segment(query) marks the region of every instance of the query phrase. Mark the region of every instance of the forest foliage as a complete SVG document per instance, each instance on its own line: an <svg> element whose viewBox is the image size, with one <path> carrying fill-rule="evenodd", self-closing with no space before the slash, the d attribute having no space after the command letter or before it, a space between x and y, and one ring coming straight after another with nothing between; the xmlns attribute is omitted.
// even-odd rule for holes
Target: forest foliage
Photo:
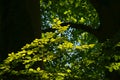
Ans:
<svg viewBox="0 0 120 80"><path fill-rule="evenodd" d="M108 41L107 41L103 43L99 43L95 36L81 30L77 30L73 28L70 27L70 25L62 26L61 27L61 23L66 22L73 22L88 25L92 25L94 29L95 28L96 28L100 25L98 15L95 10L89 2L88 0L60 0L56 1L50 0L49 1L45 0L40 0L41 14L42 26L42 30L46 30L47 28L51 28L55 30L54 32L52 31L47 32L43 33L41 39L36 39L30 44L26 44L23 48L22 46L21 51L9 53L7 58L4 60L3 64L0 64L0 79L7 79L12 80L16 77L20 80L28 79L37 80L68 80L72 79L77 80L105 80L106 76L105 72L108 70L111 72L117 70L115 71L119 71L120 65L119 61L120 59L120 54L119 56L120 51L116 48L120 47L120 43L116 44L115 46L111 46ZM102 47L106 47L106 50L102 50ZM109 47L113 48L111 50L107 49ZM113 61L110 60L112 59Z"/></svg>
<svg viewBox="0 0 120 80"><path fill-rule="evenodd" d="M95 65L96 61L95 58L98 59L98 57L100 53L94 50L95 46L98 46L95 44L84 44L80 45L76 44L76 45L71 42L65 35L65 31L68 29L69 25L67 26L61 26L61 21L57 19L54 19L54 23L52 24L52 28L57 30L54 32L47 32L42 34L42 38L40 39L35 39L31 44L27 44L17 53L11 52L13 53L8 54L8 58L6 59L5 60L3 65L2 63L0 69L2 70L0 73L1 77L6 78L4 77L9 78L6 76L2 76L6 74L7 74L15 76L24 75L26 75L25 79L30 79L31 77L35 79L49 79L54 80L52 79L59 80L70 79L74 78L79 79L86 79L88 78L84 76L84 77L81 75L87 75L89 79L90 78L94 78L96 76L100 78L102 75L102 71L99 71L99 75L97 70L96 69L101 66L99 65ZM44 66L44 69L41 69L41 66ZM93 67L93 71L91 68ZM43 62L42 63L42 64L39 63ZM77 40L76 42L78 42ZM89 51L89 55L88 53ZM92 57L93 55L94 57ZM92 66L93 64L94 66Z"/></svg>

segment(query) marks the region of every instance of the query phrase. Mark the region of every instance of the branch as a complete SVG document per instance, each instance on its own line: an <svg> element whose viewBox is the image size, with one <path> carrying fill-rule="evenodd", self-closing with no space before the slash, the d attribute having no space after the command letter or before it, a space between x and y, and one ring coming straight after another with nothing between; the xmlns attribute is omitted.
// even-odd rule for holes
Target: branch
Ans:
<svg viewBox="0 0 120 80"><path fill-rule="evenodd" d="M69 27L74 28L78 30L82 30L91 34L95 35L97 38L96 34L97 36L97 29L94 29L90 26L85 25L81 24L77 24L69 22L67 23L62 23L61 26L65 26L70 25ZM43 33L48 32L53 32L57 29L47 28L49 29L42 30Z"/></svg>
<svg viewBox="0 0 120 80"><path fill-rule="evenodd" d="M78 30L83 30L84 31L92 34L95 35L97 31L96 30L98 29L94 29L90 26L89 26L82 24L78 24L69 22L67 23L62 23L61 26L71 25L69 26L72 28L74 28Z"/></svg>
<svg viewBox="0 0 120 80"><path fill-rule="evenodd" d="M43 30L42 29L42 33L51 32L55 32L56 29L48 28Z"/></svg>

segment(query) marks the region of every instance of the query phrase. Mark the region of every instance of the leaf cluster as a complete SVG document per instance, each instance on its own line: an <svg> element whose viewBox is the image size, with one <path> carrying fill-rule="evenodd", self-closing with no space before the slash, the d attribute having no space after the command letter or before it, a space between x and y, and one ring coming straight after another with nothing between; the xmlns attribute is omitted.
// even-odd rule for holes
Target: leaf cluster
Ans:
<svg viewBox="0 0 120 80"><path fill-rule="evenodd" d="M97 59L101 60L101 62L102 62L101 58L98 58L101 53L94 49L98 47L97 46L96 44L86 44L76 45L69 40L65 35L65 31L68 29L69 25L67 26L60 26L61 22L58 18L53 20L55 22L52 24L52 28L57 30L54 32L50 32L42 33L42 38L40 39L36 39L30 44L26 44L21 50L16 53L13 52L9 54L7 59L5 59L3 64L0 64L0 75L1 79L9 79L14 80L13 76L14 77L16 77L21 80L22 79L31 79L38 80L42 79L47 80L60 80L79 79L83 80L89 78L90 80L100 78L98 79L102 79L103 70L102 72L101 68L104 68L99 64L101 64ZM99 66L99 68L101 69L97 70Z"/></svg>

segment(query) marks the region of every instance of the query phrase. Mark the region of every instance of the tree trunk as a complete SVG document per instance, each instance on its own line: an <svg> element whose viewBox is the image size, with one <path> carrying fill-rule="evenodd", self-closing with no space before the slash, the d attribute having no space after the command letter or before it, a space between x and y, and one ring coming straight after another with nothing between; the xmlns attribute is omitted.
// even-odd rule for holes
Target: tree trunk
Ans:
<svg viewBox="0 0 120 80"><path fill-rule="evenodd" d="M90 0L92 4L95 8L98 13L100 20L100 26L95 35L97 36L98 40L102 42L106 41L106 39L109 39L111 43L110 48L106 49L107 48L103 48L102 52L107 55L106 53L110 53L108 55L110 56L114 53L110 52L113 48L113 47L116 43L120 42L120 0ZM120 75L119 71L117 71L109 72L107 69L106 74L106 78L109 80L118 80L120 79Z"/></svg>
<svg viewBox="0 0 120 80"><path fill-rule="evenodd" d="M90 0L92 4L95 8L98 13L100 21L100 25L99 29L98 29L96 34L94 35L97 36L98 40L102 42L106 41L106 39L109 39L115 42L119 42L120 40L119 36L120 37L119 31L120 33L120 19L119 21L120 17L120 0Z"/></svg>
<svg viewBox="0 0 120 80"><path fill-rule="evenodd" d="M19 50L21 50L19 49L27 43L30 43L32 41L36 38L40 38L41 33L40 20L40 6L39 2L41 1L38 0L1 0L0 3L0 13L1 11L0 16L0 56L1 60L5 59L7 56L7 54L14 51L15 52Z"/></svg>

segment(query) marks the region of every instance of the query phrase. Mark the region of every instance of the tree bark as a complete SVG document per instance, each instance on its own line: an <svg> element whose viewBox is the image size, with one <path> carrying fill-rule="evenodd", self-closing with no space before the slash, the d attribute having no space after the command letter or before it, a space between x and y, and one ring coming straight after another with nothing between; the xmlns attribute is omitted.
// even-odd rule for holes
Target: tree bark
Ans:
<svg viewBox="0 0 120 80"><path fill-rule="evenodd" d="M112 47L117 43L120 41L120 0L90 0L91 3L95 8L98 13L100 21L100 26L97 31L95 35L97 36L98 40L103 42L107 40L105 39L109 39L111 43L111 47L110 46L109 50L107 50L103 47L102 53L103 52L104 54L104 51L108 53L109 53L110 57L112 55L111 52L108 52L114 48L111 48ZM106 78L109 80L119 80L120 76L120 75L119 71L108 72L110 71L106 70L106 71Z"/></svg>
<svg viewBox="0 0 120 80"><path fill-rule="evenodd" d="M120 14L119 16L120 12L120 1L118 0L90 0L93 5L98 13L100 21L100 26L98 30L97 31L96 35L99 39L101 41L105 41L106 39L110 39L115 42L116 42L120 41L120 40L119 36L120 37L118 33L120 32L120 22L119 18L120 20ZM115 36L117 35L118 37Z"/></svg>
<svg viewBox="0 0 120 80"><path fill-rule="evenodd" d="M0 12L1 10L0 17L0 56L1 60L5 59L7 56L7 54L14 51L15 52L21 49L21 47L23 47L26 43L30 43L32 41L36 38L40 38L41 34L40 19L40 6L39 2L41 1L37 0L1 0L0 3L1 4L0 7Z"/></svg>

